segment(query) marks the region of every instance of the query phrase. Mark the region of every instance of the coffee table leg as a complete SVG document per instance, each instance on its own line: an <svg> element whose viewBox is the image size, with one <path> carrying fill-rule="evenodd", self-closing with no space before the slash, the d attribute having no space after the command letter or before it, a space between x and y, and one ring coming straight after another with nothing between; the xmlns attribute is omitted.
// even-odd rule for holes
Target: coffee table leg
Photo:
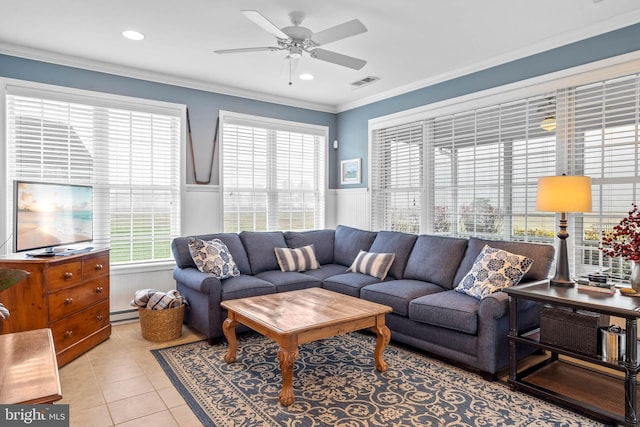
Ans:
<svg viewBox="0 0 640 427"><path fill-rule="evenodd" d="M228 317L223 323L222 330L223 328L223 333L226 338L228 342L229 347L227 352L224 357L225 362L229 363L233 363L236 359L237 345L237 341L235 331L236 326L240 323Z"/></svg>
<svg viewBox="0 0 640 427"><path fill-rule="evenodd" d="M378 326L371 328L376 334L377 338L374 356L376 368L380 372L384 372L388 369L388 365L383 359L383 353L386 347L390 340L391 335L390 331L386 325L383 324Z"/></svg>
<svg viewBox="0 0 640 427"><path fill-rule="evenodd" d="M293 369L295 360L298 356L297 345L295 348L291 349L280 347L277 354L280 364L282 379L282 389L279 395L279 401L284 406L288 406L292 404L294 400L293 383Z"/></svg>

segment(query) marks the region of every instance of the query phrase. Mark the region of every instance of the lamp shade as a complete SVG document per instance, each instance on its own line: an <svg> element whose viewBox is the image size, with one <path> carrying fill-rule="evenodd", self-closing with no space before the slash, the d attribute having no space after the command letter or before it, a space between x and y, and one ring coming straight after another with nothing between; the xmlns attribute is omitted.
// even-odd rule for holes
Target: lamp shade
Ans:
<svg viewBox="0 0 640 427"><path fill-rule="evenodd" d="M551 212L592 212L592 195L591 178L586 176L572 176L563 175L559 176L539 177L536 204L537 210Z"/></svg>

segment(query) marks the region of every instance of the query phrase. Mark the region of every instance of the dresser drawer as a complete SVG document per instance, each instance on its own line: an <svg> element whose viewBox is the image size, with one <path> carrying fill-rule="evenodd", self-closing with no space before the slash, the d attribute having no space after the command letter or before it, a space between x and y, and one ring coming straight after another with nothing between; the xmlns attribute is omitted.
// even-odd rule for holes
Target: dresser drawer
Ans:
<svg viewBox="0 0 640 427"><path fill-rule="evenodd" d="M99 278L79 285L59 290L48 295L49 303L49 321L52 322L70 314L92 305L109 297L109 281L105 278Z"/></svg>
<svg viewBox="0 0 640 427"><path fill-rule="evenodd" d="M82 265L83 275L83 279L86 280L92 279L98 277L105 276L109 276L109 255L104 255L100 256L97 256L85 259Z"/></svg>
<svg viewBox="0 0 640 427"><path fill-rule="evenodd" d="M96 305L61 319L50 324L53 335L56 351L59 352L81 340L92 333L109 324L109 301L108 299Z"/></svg>
<svg viewBox="0 0 640 427"><path fill-rule="evenodd" d="M47 269L46 273L46 277L49 291L60 289L78 284L82 281L82 260L78 260L72 262L56 265Z"/></svg>

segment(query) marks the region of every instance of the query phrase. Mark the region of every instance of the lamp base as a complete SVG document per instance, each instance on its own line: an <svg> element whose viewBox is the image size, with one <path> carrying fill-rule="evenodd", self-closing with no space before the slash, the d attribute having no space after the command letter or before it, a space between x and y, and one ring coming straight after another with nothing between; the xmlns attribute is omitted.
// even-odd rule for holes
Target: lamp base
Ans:
<svg viewBox="0 0 640 427"><path fill-rule="evenodd" d="M575 284L576 283L570 280L566 280L561 278L554 278L550 280L550 284L553 286L564 287L574 287Z"/></svg>

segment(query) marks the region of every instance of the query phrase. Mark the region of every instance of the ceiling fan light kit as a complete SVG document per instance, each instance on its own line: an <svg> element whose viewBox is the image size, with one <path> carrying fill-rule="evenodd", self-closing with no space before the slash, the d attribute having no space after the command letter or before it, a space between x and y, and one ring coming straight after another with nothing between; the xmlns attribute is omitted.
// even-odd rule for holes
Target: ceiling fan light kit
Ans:
<svg viewBox="0 0 640 427"><path fill-rule="evenodd" d="M300 59L305 51L312 58L357 70L362 69L367 62L361 59L319 48L320 46L367 32L367 29L357 18L316 33L300 25L305 17L304 13L295 11L289 14L292 26L279 28L257 11L253 10L243 10L242 13L250 20L267 32L276 37L277 46L254 47L233 49L215 50L216 54L240 53L262 51L288 51L287 58L292 59Z"/></svg>

